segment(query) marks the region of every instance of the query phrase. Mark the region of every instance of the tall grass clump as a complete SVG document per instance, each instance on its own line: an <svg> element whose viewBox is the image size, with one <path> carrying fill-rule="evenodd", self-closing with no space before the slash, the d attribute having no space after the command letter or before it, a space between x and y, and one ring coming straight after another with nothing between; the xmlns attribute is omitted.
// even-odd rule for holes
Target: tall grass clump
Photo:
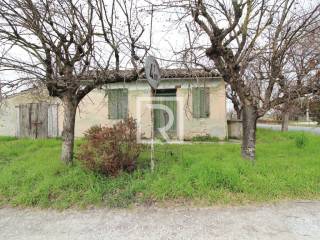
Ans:
<svg viewBox="0 0 320 240"><path fill-rule="evenodd" d="M301 135L300 133L297 137L296 135L295 141L296 147L301 149L306 147L307 143L308 143L308 139L303 132Z"/></svg>

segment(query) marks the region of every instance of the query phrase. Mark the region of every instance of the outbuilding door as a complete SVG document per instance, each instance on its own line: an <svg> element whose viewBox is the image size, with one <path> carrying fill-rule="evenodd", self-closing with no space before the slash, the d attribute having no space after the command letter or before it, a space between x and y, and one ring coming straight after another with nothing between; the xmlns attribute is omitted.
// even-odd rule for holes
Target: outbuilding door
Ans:
<svg viewBox="0 0 320 240"><path fill-rule="evenodd" d="M156 99L153 104L158 104L163 105L169 107L172 111L174 116L174 120L173 124L170 129L166 132L169 137L172 138L176 138L177 136L177 103L175 99L176 97L176 89L165 89L161 90L157 90L156 95ZM159 129L164 127L168 124L169 118L169 116L167 112L161 109L154 109L154 126L155 136L161 138L162 136L160 132L159 133Z"/></svg>
<svg viewBox="0 0 320 240"><path fill-rule="evenodd" d="M19 105L18 109L18 113L17 132L18 137L24 137L36 139L38 138L57 137L58 135L58 130L57 105L51 105L47 103L31 103L27 104L23 104Z"/></svg>

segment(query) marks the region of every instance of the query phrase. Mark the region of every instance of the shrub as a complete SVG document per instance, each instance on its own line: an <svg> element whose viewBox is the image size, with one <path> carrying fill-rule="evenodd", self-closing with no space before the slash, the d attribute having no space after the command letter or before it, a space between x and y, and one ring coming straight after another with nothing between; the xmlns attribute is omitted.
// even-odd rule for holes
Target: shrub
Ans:
<svg viewBox="0 0 320 240"><path fill-rule="evenodd" d="M296 147L297 146L299 148L304 148L306 145L308 140L306 136L303 134L300 135L295 138Z"/></svg>
<svg viewBox="0 0 320 240"><path fill-rule="evenodd" d="M199 135L192 138L193 143L194 142L218 142L221 140L217 137L216 137L208 135Z"/></svg>
<svg viewBox="0 0 320 240"><path fill-rule="evenodd" d="M92 126L85 134L85 142L80 147L78 155L79 161L87 168L93 171L109 176L117 176L121 171L132 172L136 167L136 163L141 151L141 145L137 143L136 136L137 127L134 119L130 118L116 124L112 127Z"/></svg>

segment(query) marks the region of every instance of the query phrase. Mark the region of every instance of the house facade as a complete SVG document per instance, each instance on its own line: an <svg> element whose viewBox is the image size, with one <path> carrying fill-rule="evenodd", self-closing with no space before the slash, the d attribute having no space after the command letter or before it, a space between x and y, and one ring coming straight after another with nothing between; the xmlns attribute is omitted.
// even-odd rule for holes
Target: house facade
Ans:
<svg viewBox="0 0 320 240"><path fill-rule="evenodd" d="M153 129L156 134L159 129L168 126L167 131L172 138L188 140L195 136L208 135L224 139L228 137L226 103L225 82L219 77L175 78L171 77L162 79L158 89L152 93L150 87L145 79L129 83L114 83L93 91L80 102L76 117L75 135L80 138L87 129L94 125L104 125L111 126L127 117L137 119L140 132L142 138L150 138ZM46 91L39 93L39 90L28 90L6 98L5 104L0 111L0 135L37 138L61 136L63 120L63 105L58 98L49 97ZM173 115L173 122L168 121Z"/></svg>

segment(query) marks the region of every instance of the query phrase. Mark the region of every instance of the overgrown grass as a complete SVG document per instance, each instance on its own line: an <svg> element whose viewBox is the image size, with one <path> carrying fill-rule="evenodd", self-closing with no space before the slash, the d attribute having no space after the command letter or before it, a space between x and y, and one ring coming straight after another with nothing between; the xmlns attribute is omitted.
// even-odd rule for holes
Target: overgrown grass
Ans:
<svg viewBox="0 0 320 240"><path fill-rule="evenodd" d="M156 146L157 163L155 172L151 173L148 168L149 160L149 154L146 150L140 158L138 170L132 174L123 173L118 178L106 178L85 170L77 162L71 167L66 167L59 161L60 149L60 140L34 140L8 138L0 137L0 205L8 204L13 205L48 207L59 208L97 206L126 207L132 204L148 204L155 201L160 202L191 202L202 205L240 203L270 201L285 199L320 199L320 136L304 133L303 147L298 147L296 143L301 141L302 133L296 132L281 133L268 130L259 130L257 141L257 159L255 165L240 158L240 145L234 144L208 144L160 145Z"/></svg>

